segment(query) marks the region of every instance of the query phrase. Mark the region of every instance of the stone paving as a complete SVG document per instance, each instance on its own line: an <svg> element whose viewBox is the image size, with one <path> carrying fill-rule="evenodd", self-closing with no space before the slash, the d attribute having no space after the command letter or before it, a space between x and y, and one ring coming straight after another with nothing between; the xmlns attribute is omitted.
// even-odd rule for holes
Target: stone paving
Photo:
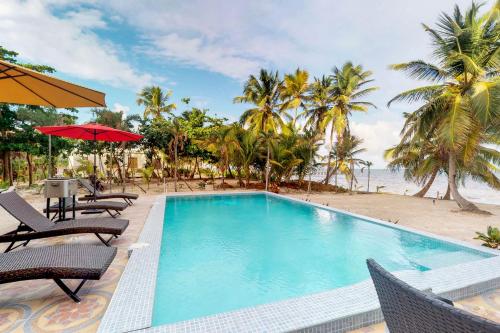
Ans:
<svg viewBox="0 0 500 333"><path fill-rule="evenodd" d="M137 240L149 211L156 197L142 195L133 207L127 208L122 217L130 220L130 226L120 238L114 241L112 245L118 247L118 254L111 266L100 281L89 281L80 292L83 301L78 304L70 300L52 281L38 280L0 285L0 332L95 332L111 298L121 275L127 263L127 248ZM500 289L485 294L460 301L457 305L466 310L493 320L500 322ZM86 236L59 237L43 240L37 240L30 242L29 246L39 246L64 243L93 243L97 244L95 236ZM383 323L356 330L357 333L376 332L387 332ZM4 232L4 223L7 219L4 212L0 212L2 223L0 231ZM41 209L41 204L39 200L34 205ZM75 282L70 282L71 286L76 286Z"/></svg>

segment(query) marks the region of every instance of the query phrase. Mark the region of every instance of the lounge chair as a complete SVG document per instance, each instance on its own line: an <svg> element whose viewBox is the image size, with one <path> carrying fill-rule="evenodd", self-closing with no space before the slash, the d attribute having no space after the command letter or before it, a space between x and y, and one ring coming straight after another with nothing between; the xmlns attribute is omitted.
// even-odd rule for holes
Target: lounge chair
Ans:
<svg viewBox="0 0 500 333"><path fill-rule="evenodd" d="M15 192L9 192L0 194L0 205L21 223L15 230L0 236L0 242L4 243L9 242L10 244L4 252L8 252L18 247L27 245L30 240L64 235L92 233L107 246L112 239L116 238L124 232L128 226L129 221L123 219L103 218L76 219L58 223L54 223L36 210ZM112 235L107 241L100 234ZM23 242L15 246L16 242Z"/></svg>
<svg viewBox="0 0 500 333"><path fill-rule="evenodd" d="M387 327L391 333L462 333L469 332L496 333L500 332L500 324L472 314L454 307L452 302L429 292L423 292L398 279L380 266L372 259L368 259L367 264L376 290Z"/></svg>
<svg viewBox="0 0 500 333"><path fill-rule="evenodd" d="M96 200L115 199L115 198L122 199L129 205L133 204L132 200L138 199L139 195L134 193L125 193L127 192L121 193L122 192L106 193L101 192L98 190L96 190L95 197ZM86 189L90 193L77 199L80 201L85 201L89 202L94 200L94 187L88 180L84 179L78 179L80 185Z"/></svg>
<svg viewBox="0 0 500 333"><path fill-rule="evenodd" d="M111 201L100 201L98 202L75 203L74 210L77 211L100 210L104 210L113 218L121 214L119 213L124 210L129 206L127 203ZM55 213L51 220L54 220L57 216L62 207L59 207L59 204L49 206L49 213ZM67 213L73 210L73 204L72 200L67 199L66 203L64 208ZM42 212L47 213L47 209L45 207Z"/></svg>
<svg viewBox="0 0 500 333"><path fill-rule="evenodd" d="M75 244L73 245L60 245L25 249L13 252L0 254L0 284L26 280L41 279L53 279L58 286L75 302L80 302L80 298L76 295L87 280L99 280L106 271L113 260L117 252L117 248L91 245ZM71 290L61 279L77 279L82 280L75 290Z"/></svg>

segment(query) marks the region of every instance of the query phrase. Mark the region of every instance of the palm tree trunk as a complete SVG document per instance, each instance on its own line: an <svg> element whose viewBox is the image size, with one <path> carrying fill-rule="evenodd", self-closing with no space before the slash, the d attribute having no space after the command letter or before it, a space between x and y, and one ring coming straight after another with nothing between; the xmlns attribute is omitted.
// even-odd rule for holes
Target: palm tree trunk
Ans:
<svg viewBox="0 0 500 333"><path fill-rule="evenodd" d="M457 204L461 209L461 210L475 212L482 212L478 207L471 202L462 197L458 190L456 182L456 159L455 152L450 151L449 156L448 163L449 161L448 172L449 172L448 183L450 187L450 192Z"/></svg>
<svg viewBox="0 0 500 333"><path fill-rule="evenodd" d="M9 183L9 187L13 185L13 177L11 168L10 155L10 151L4 151L3 154L2 158L3 162L3 181Z"/></svg>
<svg viewBox="0 0 500 333"><path fill-rule="evenodd" d="M451 192L449 184L447 186L447 190L445 196L444 194L443 200L451 200Z"/></svg>
<svg viewBox="0 0 500 333"><path fill-rule="evenodd" d="M367 188L367 192L370 192L370 166L368 166L368 173Z"/></svg>
<svg viewBox="0 0 500 333"><path fill-rule="evenodd" d="M265 168L265 190L268 191L269 179L269 175L271 167L270 162L270 142L268 142L267 147L266 165Z"/></svg>
<svg viewBox="0 0 500 333"><path fill-rule="evenodd" d="M311 186L312 168L311 166L313 158L313 152L311 147L310 152L310 156L309 162L310 166L308 178L308 184L307 193L309 194L311 191Z"/></svg>
<svg viewBox="0 0 500 333"><path fill-rule="evenodd" d="M434 169L428 181L422 189L418 192L413 195L414 197L418 197L422 198L426 194L433 183L437 175L438 171L437 167L436 169Z"/></svg>
<svg viewBox="0 0 500 333"><path fill-rule="evenodd" d="M33 169L31 157L29 153L26 153L26 158L28 166L28 178L29 186L32 186L33 182Z"/></svg>
<svg viewBox="0 0 500 333"><path fill-rule="evenodd" d="M331 164L330 166L331 160L331 155L333 147L333 137L334 129L333 122L331 126L330 139L330 149L328 153L327 167L325 181L324 179L324 184L328 184L331 176Z"/></svg>
<svg viewBox="0 0 500 333"><path fill-rule="evenodd" d="M247 164L247 166L245 166L245 172L246 182L245 187L248 188L250 184L250 168Z"/></svg>
<svg viewBox="0 0 500 333"><path fill-rule="evenodd" d="M348 191L352 192L354 176L354 164L351 160L350 167L351 171L350 184L350 190Z"/></svg>
<svg viewBox="0 0 500 333"><path fill-rule="evenodd" d="M174 142L175 147L174 148L174 191L177 192L177 139L175 139Z"/></svg>

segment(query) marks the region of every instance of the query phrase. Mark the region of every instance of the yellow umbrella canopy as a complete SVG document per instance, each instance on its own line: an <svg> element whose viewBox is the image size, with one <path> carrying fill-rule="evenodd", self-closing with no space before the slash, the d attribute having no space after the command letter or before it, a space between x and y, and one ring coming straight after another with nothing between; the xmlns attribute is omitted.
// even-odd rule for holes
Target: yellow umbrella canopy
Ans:
<svg viewBox="0 0 500 333"><path fill-rule="evenodd" d="M104 93L73 84L53 77L39 73L21 66L0 60L0 103L23 104L45 106L50 106L58 108L81 107L102 107L106 106Z"/></svg>

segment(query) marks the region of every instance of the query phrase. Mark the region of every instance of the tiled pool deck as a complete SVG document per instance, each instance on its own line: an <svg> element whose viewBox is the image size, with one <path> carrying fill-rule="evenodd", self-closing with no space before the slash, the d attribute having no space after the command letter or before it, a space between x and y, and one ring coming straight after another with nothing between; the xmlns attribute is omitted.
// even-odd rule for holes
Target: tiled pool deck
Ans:
<svg viewBox="0 0 500 333"><path fill-rule="evenodd" d="M127 250L130 245L136 242L143 228L143 224L156 198L149 196L141 196L137 203L123 214L123 218L130 219L130 225L126 232L119 239L114 241L113 246L119 247L118 255L108 271L101 280L87 283L81 292L83 296L81 304L77 304L68 299L51 281L38 280L27 282L19 282L0 285L0 332L96 332L128 261L127 256ZM474 313L496 321L500 322L500 288L495 289L478 296L470 297L457 302L457 306ZM59 237L48 240L38 240L31 242L29 246L37 246L62 243L95 243L95 237L87 236ZM384 323L358 329L355 333L384 332ZM225 331L221 325L228 318L227 314L218 316L219 323L211 321L212 328L216 331ZM319 311L312 303L309 309L298 308L294 309L302 317L311 316L311 312ZM144 265L136 274L146 278L150 277L150 284L154 278L144 272ZM144 293L142 286L136 284L133 293ZM243 331L244 326L240 327L232 326L232 331ZM173 331L177 326L168 328L164 327L160 331ZM264 331L257 326L250 331L258 332ZM269 318L274 314L268 313L263 316L263 320ZM155 216L161 212L152 210L150 215ZM261 315L254 311L253 320L259 320L256 316ZM208 320L199 320L200 325ZM150 302L141 306L151 306ZM132 301L126 298L128 305ZM201 325L197 331L202 331ZM454 275L449 277L454 280ZM2 218L2 224L6 223ZM120 311L126 311L125 307ZM276 325L275 329L280 330ZM122 321L126 323L131 321Z"/></svg>
<svg viewBox="0 0 500 333"><path fill-rule="evenodd" d="M158 327L151 327L152 306L155 284L154 278L156 274L163 224L164 198L160 197L155 203L150 213L139 242L150 245L134 251L101 324L98 332L122 332L127 331L158 332L276 332L301 330L307 332L343 332L376 323L382 320L376 295L371 281L365 281L358 284L316 294L258 306ZM454 300L458 300L488 292L500 288L500 256L479 261L423 272L410 271L398 272L399 276L409 283L422 289L432 288L434 292ZM411 231L407 228L392 225L382 221L367 218L373 222ZM426 235L446 241L454 241L431 235ZM478 248L468 244L463 246Z"/></svg>

